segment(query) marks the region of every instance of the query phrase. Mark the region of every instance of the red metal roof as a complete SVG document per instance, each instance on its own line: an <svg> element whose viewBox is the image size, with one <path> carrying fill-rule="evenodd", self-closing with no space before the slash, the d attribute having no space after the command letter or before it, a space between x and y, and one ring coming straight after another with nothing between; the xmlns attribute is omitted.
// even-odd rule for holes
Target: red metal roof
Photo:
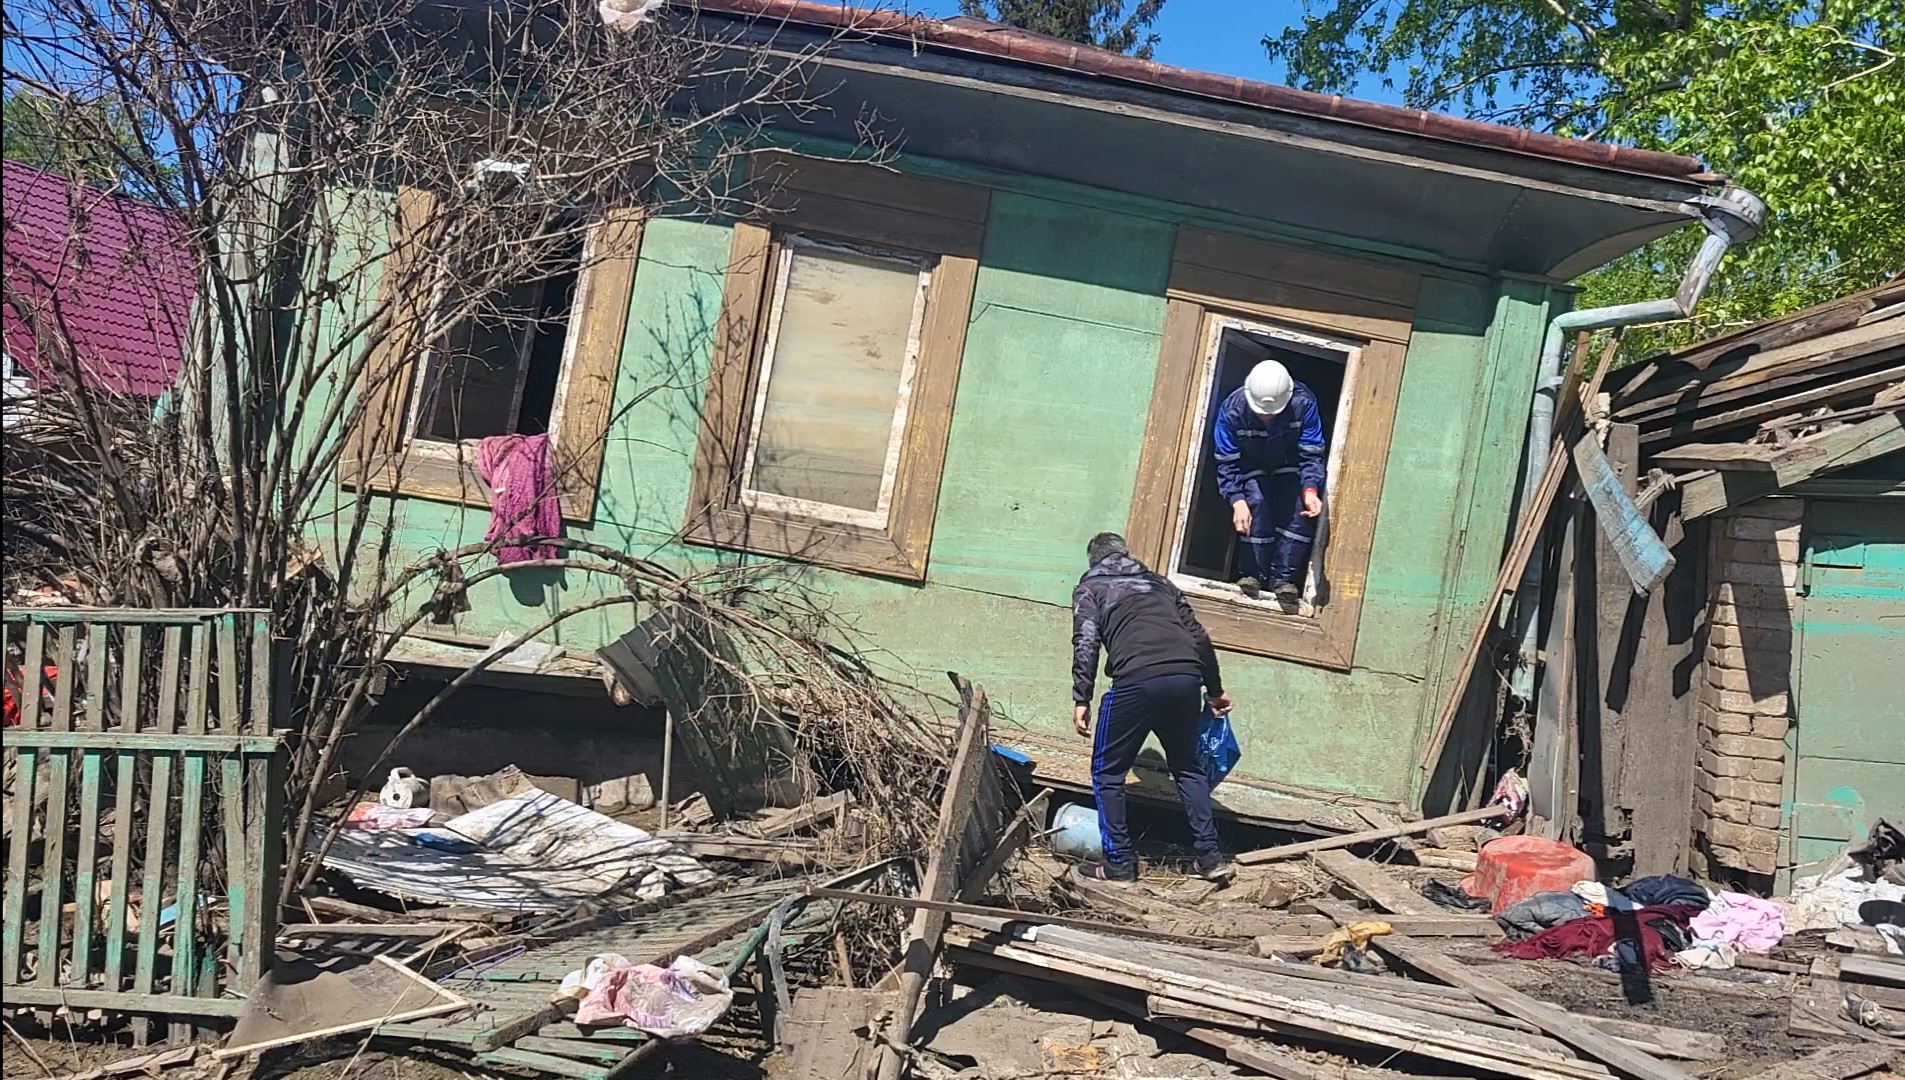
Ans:
<svg viewBox="0 0 1905 1080"><path fill-rule="evenodd" d="M68 336L85 385L110 392L155 399L172 384L179 370L194 291L193 267L180 223L170 212L126 196L75 185L63 177L11 161L5 162L0 224L7 295L0 307L0 341L36 386L52 381L32 326L37 321L54 340Z"/></svg>
<svg viewBox="0 0 1905 1080"><path fill-rule="evenodd" d="M1380 129L1654 177L1703 183L1717 181L1698 160L1678 155L1568 138L1430 112L1315 93L1280 85L1170 66L977 19L940 20L804 0L700 0L698 6L705 11L884 36L1081 74L1135 83L1278 111L1332 119Z"/></svg>

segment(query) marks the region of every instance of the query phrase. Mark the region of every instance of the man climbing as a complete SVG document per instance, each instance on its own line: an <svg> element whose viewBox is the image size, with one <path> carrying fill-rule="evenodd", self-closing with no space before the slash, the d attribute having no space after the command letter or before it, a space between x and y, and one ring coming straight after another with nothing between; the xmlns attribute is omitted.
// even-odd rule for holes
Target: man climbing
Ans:
<svg viewBox="0 0 1905 1080"><path fill-rule="evenodd" d="M1107 532L1094 536L1087 546L1088 569L1073 592L1074 729L1084 738L1092 735L1090 708L1101 646L1111 686L1100 703L1092 763L1093 788L1099 815L1104 860L1079 867L1082 877L1111 882L1135 882L1138 864L1128 830L1125 780L1148 734L1155 732L1163 748L1194 838L1197 874L1211 880L1227 880L1235 871L1221 856L1211 801L1210 783L1198 757L1197 736L1204 703L1221 716L1232 706L1223 690L1216 654L1208 636L1178 588L1131 556L1121 535Z"/></svg>
<svg viewBox="0 0 1905 1080"><path fill-rule="evenodd" d="M1212 429L1219 491L1231 506L1238 547L1239 589L1253 598L1268 590L1279 602L1296 602L1323 506L1325 442L1316 399L1308 387L1294 381L1283 364L1269 359L1255 365L1242 386L1223 401Z"/></svg>

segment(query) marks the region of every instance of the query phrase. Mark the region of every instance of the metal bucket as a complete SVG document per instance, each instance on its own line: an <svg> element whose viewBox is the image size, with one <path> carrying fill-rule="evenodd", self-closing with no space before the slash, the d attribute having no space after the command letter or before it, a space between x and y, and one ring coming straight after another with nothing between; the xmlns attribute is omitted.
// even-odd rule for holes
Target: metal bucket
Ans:
<svg viewBox="0 0 1905 1080"><path fill-rule="evenodd" d="M1069 803L1060 807L1053 820L1053 829L1049 841L1052 852L1058 856L1085 861L1103 860L1103 850L1099 816L1095 807L1074 803Z"/></svg>

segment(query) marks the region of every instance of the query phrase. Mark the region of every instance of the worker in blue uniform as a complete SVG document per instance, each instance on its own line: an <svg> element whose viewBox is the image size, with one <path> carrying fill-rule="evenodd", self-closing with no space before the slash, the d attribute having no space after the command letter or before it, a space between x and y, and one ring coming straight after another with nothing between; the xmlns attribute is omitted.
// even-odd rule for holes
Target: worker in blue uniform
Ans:
<svg viewBox="0 0 1905 1080"><path fill-rule="evenodd" d="M1323 506L1326 446L1316 399L1310 389L1292 378L1284 364L1266 359L1252 368L1243 385L1223 401L1212 429L1218 490L1231 507L1238 548L1239 588L1253 598L1267 591L1282 602L1297 600Z"/></svg>

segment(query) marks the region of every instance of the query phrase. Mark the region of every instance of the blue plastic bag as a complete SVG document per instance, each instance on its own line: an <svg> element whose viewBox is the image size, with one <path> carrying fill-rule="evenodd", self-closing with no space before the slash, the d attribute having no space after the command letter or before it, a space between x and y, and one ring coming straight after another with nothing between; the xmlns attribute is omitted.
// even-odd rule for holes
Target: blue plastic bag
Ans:
<svg viewBox="0 0 1905 1080"><path fill-rule="evenodd" d="M1227 716L1218 716L1206 705L1200 721L1198 736L1198 751L1200 762L1213 788L1222 782L1240 759L1241 751Z"/></svg>

